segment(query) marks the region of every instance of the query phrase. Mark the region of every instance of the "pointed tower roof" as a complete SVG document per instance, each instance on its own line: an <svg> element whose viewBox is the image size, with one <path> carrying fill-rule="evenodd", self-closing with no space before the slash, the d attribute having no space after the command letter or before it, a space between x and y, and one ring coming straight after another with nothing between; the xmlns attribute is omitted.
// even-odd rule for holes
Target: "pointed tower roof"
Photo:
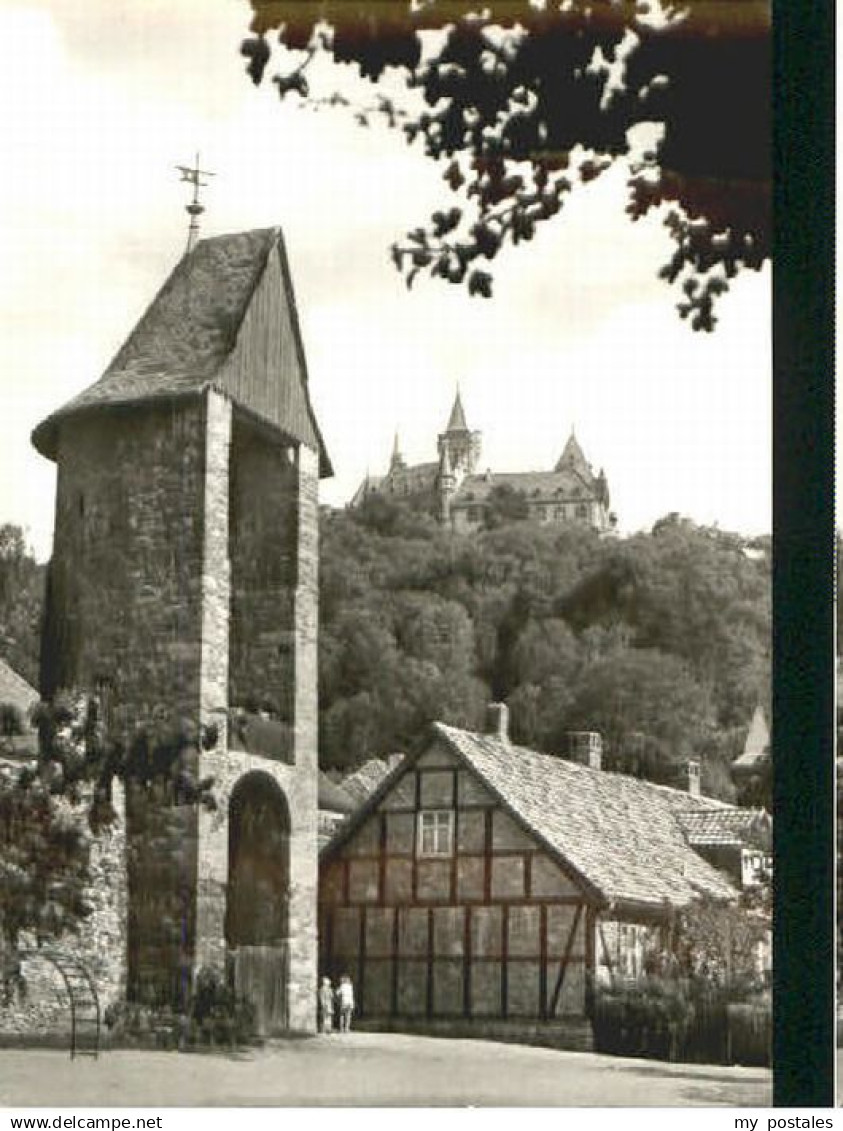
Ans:
<svg viewBox="0 0 843 1131"><path fill-rule="evenodd" d="M466 421L459 388L457 388L455 399L446 429L446 433L459 431L464 432L469 431Z"/></svg>
<svg viewBox="0 0 843 1131"><path fill-rule="evenodd" d="M743 757L757 757L769 752L770 740L770 734L763 709L759 704L753 714L743 751Z"/></svg>
<svg viewBox="0 0 843 1131"><path fill-rule="evenodd" d="M310 401L307 372L290 272L280 227L206 238L181 259L101 378L35 428L31 439L39 452L51 459L57 458L59 425L77 414L197 396L210 386L229 396L241 410L319 452L321 476L333 474Z"/></svg>
<svg viewBox="0 0 843 1131"><path fill-rule="evenodd" d="M394 436L394 440L392 452L390 460L390 470L404 466L404 460L400 450L399 435L397 429Z"/></svg>
<svg viewBox="0 0 843 1131"><path fill-rule="evenodd" d="M754 712L747 735L742 754L732 762L731 771L737 780L744 776L748 776L758 772L770 759L770 734L762 706L758 705Z"/></svg>
<svg viewBox="0 0 843 1131"><path fill-rule="evenodd" d="M592 478L592 473L572 428L570 435L554 470L559 471L571 469L588 478Z"/></svg>

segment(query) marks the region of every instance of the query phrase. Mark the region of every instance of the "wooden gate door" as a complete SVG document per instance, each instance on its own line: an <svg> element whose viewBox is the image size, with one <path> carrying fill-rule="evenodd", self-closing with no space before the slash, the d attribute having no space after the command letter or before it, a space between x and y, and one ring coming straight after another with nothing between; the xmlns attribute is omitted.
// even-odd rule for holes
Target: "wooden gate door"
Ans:
<svg viewBox="0 0 843 1131"><path fill-rule="evenodd" d="M289 843L290 820L286 801L276 782L267 774L255 772L246 775L233 790L229 806L229 865L226 922L226 937L236 993L247 998L255 1008L256 1034L266 1036L284 1031L288 1026L288 1001L289 959L288 951Z"/></svg>

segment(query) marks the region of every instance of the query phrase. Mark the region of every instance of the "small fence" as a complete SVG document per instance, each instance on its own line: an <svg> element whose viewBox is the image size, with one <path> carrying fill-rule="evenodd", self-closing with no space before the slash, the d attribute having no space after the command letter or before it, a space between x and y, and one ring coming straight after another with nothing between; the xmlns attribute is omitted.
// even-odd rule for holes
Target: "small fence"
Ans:
<svg viewBox="0 0 843 1131"><path fill-rule="evenodd" d="M609 995L598 994L594 1004L593 1022L595 1051L624 1056L634 1056L680 1062L763 1066L770 1065L771 1030L771 1008L768 1001L730 1002L723 999L699 997L686 1002L657 995L647 995L639 990Z"/></svg>

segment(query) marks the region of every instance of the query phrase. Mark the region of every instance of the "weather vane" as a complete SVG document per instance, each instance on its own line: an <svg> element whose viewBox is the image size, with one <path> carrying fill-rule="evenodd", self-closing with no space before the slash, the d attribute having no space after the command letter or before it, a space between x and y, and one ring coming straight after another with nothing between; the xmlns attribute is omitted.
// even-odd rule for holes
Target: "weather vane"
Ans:
<svg viewBox="0 0 843 1131"><path fill-rule="evenodd" d="M186 210L190 217L186 253L191 252L197 240L199 229L199 218L205 209L199 200L199 189L207 185L208 181L201 178L215 176L213 172L200 169L199 164L199 153L196 152L194 168L179 165L175 166L181 174L181 180L193 184L193 197L191 202L186 205Z"/></svg>

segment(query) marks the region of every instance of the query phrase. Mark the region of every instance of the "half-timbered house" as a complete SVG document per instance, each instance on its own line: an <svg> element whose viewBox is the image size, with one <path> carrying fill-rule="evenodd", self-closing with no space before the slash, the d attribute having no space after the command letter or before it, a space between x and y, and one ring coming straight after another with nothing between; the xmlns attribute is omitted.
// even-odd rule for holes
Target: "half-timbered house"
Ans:
<svg viewBox="0 0 843 1131"><path fill-rule="evenodd" d="M356 982L360 1021L378 1027L485 1033L544 1029L566 1042L588 1045L591 992L596 981L640 974L646 935L669 921L673 910L700 896L729 901L737 896L737 884L694 850L682 822L688 814L730 810L723 803L698 795L698 775L691 774L689 792L601 770L599 743L575 742L585 765L517 747L506 736L506 707L492 704L487 733L471 733L436 722L427 749L402 761L323 850L320 867L320 958L323 972L336 977L347 971Z"/></svg>

